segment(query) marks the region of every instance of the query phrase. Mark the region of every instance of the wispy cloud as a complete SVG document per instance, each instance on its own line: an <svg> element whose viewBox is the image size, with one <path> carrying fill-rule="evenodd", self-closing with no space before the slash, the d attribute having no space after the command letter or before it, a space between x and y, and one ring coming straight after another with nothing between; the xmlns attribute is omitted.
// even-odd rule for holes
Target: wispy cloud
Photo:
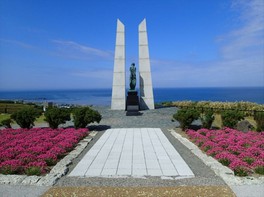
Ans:
<svg viewBox="0 0 264 197"><path fill-rule="evenodd" d="M222 54L224 59L240 58L246 55L255 55L259 56L262 52L263 55L264 35L264 0L254 0L250 1L242 0L237 0L233 1L232 8L240 11L240 18L239 18L243 25L239 28L232 31L222 37L222 43L223 45L221 49Z"/></svg>
<svg viewBox="0 0 264 197"><path fill-rule="evenodd" d="M32 49L36 49L37 47L30 44L15 40L4 39L0 39L0 42L3 43L15 45L23 48Z"/></svg>
<svg viewBox="0 0 264 197"><path fill-rule="evenodd" d="M71 75L73 76L89 78L104 79L109 79L107 78L111 79L113 74L113 71L111 70L84 70L86 71L82 71L72 72Z"/></svg>
<svg viewBox="0 0 264 197"><path fill-rule="evenodd" d="M51 40L55 44L58 50L58 53L59 55L67 57L67 58L84 59L92 60L97 59L109 59L113 58L113 53L109 51L99 49L83 45L73 41Z"/></svg>
<svg viewBox="0 0 264 197"><path fill-rule="evenodd" d="M158 86L166 86L166 84L171 84L171 86L181 86L179 87L190 86L264 86L264 11L264 0L254 0L250 1L242 0L234 0L231 9L234 9L240 13L239 19L241 26L228 32L224 35L218 36L219 52L220 50L219 58L213 61L194 62L182 62L175 60L152 60L154 84Z"/></svg>

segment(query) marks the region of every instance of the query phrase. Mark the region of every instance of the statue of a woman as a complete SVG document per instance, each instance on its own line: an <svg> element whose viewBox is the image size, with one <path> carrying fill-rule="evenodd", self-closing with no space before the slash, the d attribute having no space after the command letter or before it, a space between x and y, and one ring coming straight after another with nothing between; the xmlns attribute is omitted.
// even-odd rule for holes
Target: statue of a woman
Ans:
<svg viewBox="0 0 264 197"><path fill-rule="evenodd" d="M132 63L130 67L130 90L135 90L136 84L136 68L134 63Z"/></svg>

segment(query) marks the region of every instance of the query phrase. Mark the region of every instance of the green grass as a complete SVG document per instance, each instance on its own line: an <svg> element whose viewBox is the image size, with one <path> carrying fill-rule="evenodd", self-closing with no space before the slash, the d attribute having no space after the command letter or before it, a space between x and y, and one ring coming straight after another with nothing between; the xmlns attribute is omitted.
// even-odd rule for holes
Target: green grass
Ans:
<svg viewBox="0 0 264 197"><path fill-rule="evenodd" d="M35 123L45 123L44 119L45 117L43 113L39 118L36 119ZM0 114L0 122L3 120L10 118L10 114Z"/></svg>
<svg viewBox="0 0 264 197"><path fill-rule="evenodd" d="M47 123L44 121L45 117L43 113L39 118L38 117L34 123Z"/></svg>
<svg viewBox="0 0 264 197"><path fill-rule="evenodd" d="M10 114L0 114L0 122L6 119L10 118Z"/></svg>
<svg viewBox="0 0 264 197"><path fill-rule="evenodd" d="M214 114L215 119L214 120L212 124L214 127L221 128L222 126L222 122L221 115L219 114Z"/></svg>
<svg viewBox="0 0 264 197"><path fill-rule="evenodd" d="M257 128L257 125L256 121L255 121L253 116L247 116L249 117L245 117L245 120L249 121L250 124L253 125L254 128Z"/></svg>
<svg viewBox="0 0 264 197"><path fill-rule="evenodd" d="M215 127L220 128L222 128L223 124L222 126L222 119L220 114L214 114L215 118L215 119L212 125ZM249 121L250 124L253 125L254 128L258 127L257 126L256 121L255 121L253 116L247 116L249 117L245 117L245 120Z"/></svg>

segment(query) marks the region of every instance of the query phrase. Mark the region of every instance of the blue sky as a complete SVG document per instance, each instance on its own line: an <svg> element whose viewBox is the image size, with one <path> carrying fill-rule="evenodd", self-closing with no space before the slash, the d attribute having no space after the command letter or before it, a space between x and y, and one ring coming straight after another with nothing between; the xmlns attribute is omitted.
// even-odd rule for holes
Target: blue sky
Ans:
<svg viewBox="0 0 264 197"><path fill-rule="evenodd" d="M153 84L154 87L226 87L249 86L264 86L264 0L258 0L162 0L63 0L0 0L0 90L66 89L107 88L112 87L116 24L118 18L124 23L126 32L126 65L127 69L133 61L138 65L138 25L146 17L148 34Z"/></svg>

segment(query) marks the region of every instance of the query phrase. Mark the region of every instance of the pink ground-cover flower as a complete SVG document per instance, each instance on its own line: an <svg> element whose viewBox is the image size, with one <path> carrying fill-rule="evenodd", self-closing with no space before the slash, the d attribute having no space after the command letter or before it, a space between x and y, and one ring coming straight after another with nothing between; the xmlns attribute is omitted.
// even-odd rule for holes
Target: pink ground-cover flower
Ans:
<svg viewBox="0 0 264 197"><path fill-rule="evenodd" d="M15 159L11 160L8 160L1 163L0 164L0 173L7 174L13 174L21 171L23 167L23 162L19 160Z"/></svg>
<svg viewBox="0 0 264 197"><path fill-rule="evenodd" d="M250 169L250 165L249 167L248 163L245 162L238 159L234 159L229 166L232 170L233 170L238 167L241 167Z"/></svg>
<svg viewBox="0 0 264 197"><path fill-rule="evenodd" d="M49 159L57 160L57 158L56 154L54 154L47 152L47 153L39 155L37 158L41 160L42 160L46 161L44 160Z"/></svg>
<svg viewBox="0 0 264 197"><path fill-rule="evenodd" d="M247 152L249 152L255 156L257 157L258 156L263 152L260 148L255 147L251 147L247 149Z"/></svg>
<svg viewBox="0 0 264 197"><path fill-rule="evenodd" d="M221 147L215 147L207 151L207 154L211 156L214 156L221 152L222 152L225 150Z"/></svg>
<svg viewBox="0 0 264 197"><path fill-rule="evenodd" d="M263 165L264 159L264 132L259 132L261 133L251 131L246 133L243 133L234 129L224 128L220 130L215 130L201 129L197 131L192 130L188 130L187 134L190 138L193 141L203 150L209 155L214 157L220 161L224 165L228 166L235 171L238 176L244 176L255 169L257 165ZM260 173L258 174L263 174L263 166L258 166Z"/></svg>
<svg viewBox="0 0 264 197"><path fill-rule="evenodd" d="M13 152L7 151L6 150L0 153L0 161L5 161L13 159L15 156L15 154Z"/></svg>
<svg viewBox="0 0 264 197"><path fill-rule="evenodd" d="M0 164L0 167L4 166L8 166L6 165L11 166L22 166L23 164L23 162L17 159L12 159L14 160L9 160L5 161Z"/></svg>
<svg viewBox="0 0 264 197"><path fill-rule="evenodd" d="M64 129L62 128L53 130L49 128L34 128L32 129L8 129L0 130L0 166L4 169L3 173L14 173L13 167L18 166L16 163L19 164L19 168L22 168L22 172L29 168L30 166L35 165L42 166L52 165L56 162L58 157L65 155L65 153L73 148L77 144L79 140L88 135L88 129L77 129L72 128Z"/></svg>
<svg viewBox="0 0 264 197"><path fill-rule="evenodd" d="M246 151L241 153L240 154L238 157L238 158L243 160L245 158L254 158L254 155L251 153Z"/></svg>
<svg viewBox="0 0 264 197"><path fill-rule="evenodd" d="M209 140L207 141L205 141L201 147L202 150L207 151L217 146L217 144Z"/></svg>
<svg viewBox="0 0 264 197"><path fill-rule="evenodd" d="M27 163L32 162L37 160L37 157L34 155L30 153L26 152L25 152L23 153L22 153L16 156L16 159L20 159L19 160L24 162L22 163Z"/></svg>
<svg viewBox="0 0 264 197"><path fill-rule="evenodd" d="M45 162L43 161L33 161L35 162L31 162L27 164L27 167L35 166L38 167L46 167L47 166Z"/></svg>
<svg viewBox="0 0 264 197"><path fill-rule="evenodd" d="M235 160L237 157L234 155L228 152L222 152L218 153L215 157L217 159L229 159L231 161Z"/></svg>
<svg viewBox="0 0 264 197"><path fill-rule="evenodd" d="M257 167L261 166L264 167L264 161L262 160L256 160L252 165L253 167Z"/></svg>
<svg viewBox="0 0 264 197"><path fill-rule="evenodd" d="M231 145L227 147L226 150L227 150L233 154L238 155L245 150L244 148L238 145Z"/></svg>

